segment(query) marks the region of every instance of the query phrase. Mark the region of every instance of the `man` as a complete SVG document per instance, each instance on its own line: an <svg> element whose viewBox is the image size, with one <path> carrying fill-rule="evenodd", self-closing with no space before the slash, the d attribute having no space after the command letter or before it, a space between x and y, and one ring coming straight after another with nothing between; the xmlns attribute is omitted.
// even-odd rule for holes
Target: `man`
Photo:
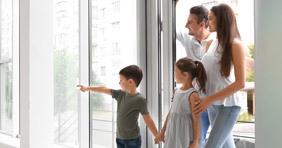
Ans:
<svg viewBox="0 0 282 148"><path fill-rule="evenodd" d="M179 29L177 29L176 35L176 39L182 44L186 51L187 56L192 59L195 60L201 60L206 51L206 45L210 44L213 37L212 38L213 35L208 31L206 23L208 19L208 16L209 10L202 6L195 6L190 9L190 13L188 17L185 27L190 31L187 33Z"/></svg>

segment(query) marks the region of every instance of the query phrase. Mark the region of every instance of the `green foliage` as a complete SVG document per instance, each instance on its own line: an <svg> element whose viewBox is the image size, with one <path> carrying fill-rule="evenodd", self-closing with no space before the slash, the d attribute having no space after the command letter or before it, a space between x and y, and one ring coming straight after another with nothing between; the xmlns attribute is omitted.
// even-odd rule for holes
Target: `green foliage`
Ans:
<svg viewBox="0 0 282 148"><path fill-rule="evenodd" d="M12 102L13 97L12 90L13 92L12 83L12 64L7 64L5 67L6 76L7 76L5 80L6 80L5 93L6 97L5 95L5 104L2 102L3 103L2 106L3 107L5 108L5 114L4 114L8 119L12 119L12 109L13 109L12 105L13 101Z"/></svg>
<svg viewBox="0 0 282 148"><path fill-rule="evenodd" d="M91 93L91 96L90 96L92 100L92 104L93 102L92 106L94 110L101 110L103 108L103 104L104 96L103 98L102 94L98 93ZM102 86L105 85L101 82L99 80L97 76L96 72L92 71L91 80L91 86Z"/></svg>
<svg viewBox="0 0 282 148"><path fill-rule="evenodd" d="M242 113L239 117L238 120L239 121L245 121L254 122L254 118L253 115L252 115L247 112Z"/></svg>
<svg viewBox="0 0 282 148"><path fill-rule="evenodd" d="M249 45L248 45L250 57L254 59L254 44L252 43Z"/></svg>
<svg viewBox="0 0 282 148"><path fill-rule="evenodd" d="M13 106L12 102L13 104L12 97L12 83L8 83L6 86L6 95L5 99L6 101L5 108L6 112L5 110L5 115L6 115L8 119L12 119L12 111L13 107L12 104ZM3 105L2 108L4 105L3 103Z"/></svg>
<svg viewBox="0 0 282 148"><path fill-rule="evenodd" d="M247 68L247 73L246 82L254 82L254 71L248 70Z"/></svg>
<svg viewBox="0 0 282 148"><path fill-rule="evenodd" d="M75 86L76 86L78 75L78 68L77 64L78 60L78 55L66 52L68 51L64 49L63 50L57 51L54 52L54 94L55 98L54 105L55 109L54 114L56 114L60 112L64 112L67 110L75 110L77 107L77 98L78 96L77 91Z"/></svg>
<svg viewBox="0 0 282 148"><path fill-rule="evenodd" d="M63 50L57 51L54 52L54 98L55 96L54 103L54 112L55 116L56 114L68 111L73 111L77 110L78 104L78 90L76 89L77 81L79 76L78 74L79 70L78 63L78 54L68 53L68 51L64 49ZM97 93L91 93L91 97L93 104L93 105L96 109L102 107L103 105L103 99L104 99L102 95ZM91 79L91 85L94 86L100 86L103 84L98 80L96 72L92 72Z"/></svg>
<svg viewBox="0 0 282 148"><path fill-rule="evenodd" d="M250 69L247 69L247 73L246 82L252 82L256 81L254 79L254 71L248 70ZM249 57L253 59L254 59L254 45L253 43L249 45L248 44L249 52ZM250 103L251 106L253 104L251 103L253 99L253 93L252 91L248 91L247 94L248 105ZM241 118L245 118L244 121L249 121L253 118L248 117L252 115L248 114L249 115L244 114L246 115L242 115L242 117L240 116ZM248 112L252 113L252 107L252 106L247 107L251 109L251 111Z"/></svg>
<svg viewBox="0 0 282 148"><path fill-rule="evenodd" d="M249 82L254 82L254 71L248 70L247 68L247 74L246 81ZM248 44L249 52L249 57L253 59L254 59L254 44L253 43L249 45Z"/></svg>

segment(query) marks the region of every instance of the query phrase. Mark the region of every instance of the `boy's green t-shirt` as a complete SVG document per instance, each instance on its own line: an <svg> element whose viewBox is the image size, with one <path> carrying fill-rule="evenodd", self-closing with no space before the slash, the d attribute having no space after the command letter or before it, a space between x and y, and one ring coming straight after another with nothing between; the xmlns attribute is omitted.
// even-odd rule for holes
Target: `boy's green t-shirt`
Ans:
<svg viewBox="0 0 282 148"><path fill-rule="evenodd" d="M117 138L126 140L127 139L134 139L140 136L140 129L138 125L138 123L139 113L143 114L141 115L149 114L146 103L146 99L140 93L134 94L128 94L127 92L120 90L115 90L111 89L112 98L115 98L117 102L117 132L116 136Z"/></svg>

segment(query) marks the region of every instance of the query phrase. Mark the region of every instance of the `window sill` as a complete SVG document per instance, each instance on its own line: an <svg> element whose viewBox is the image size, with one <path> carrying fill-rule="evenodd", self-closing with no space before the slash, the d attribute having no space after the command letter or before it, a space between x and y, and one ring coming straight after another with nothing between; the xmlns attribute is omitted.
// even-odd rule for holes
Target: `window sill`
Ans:
<svg viewBox="0 0 282 148"><path fill-rule="evenodd" d="M0 134L0 147L3 148L20 148L20 139L18 138L13 138L13 137L2 134Z"/></svg>

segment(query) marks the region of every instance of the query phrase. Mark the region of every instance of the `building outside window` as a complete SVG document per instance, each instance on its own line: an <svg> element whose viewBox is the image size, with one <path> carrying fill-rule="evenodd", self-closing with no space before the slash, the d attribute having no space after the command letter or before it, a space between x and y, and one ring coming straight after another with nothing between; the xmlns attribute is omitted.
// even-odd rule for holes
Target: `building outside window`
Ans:
<svg viewBox="0 0 282 148"><path fill-rule="evenodd" d="M101 10L100 8L100 17L101 19L105 18L106 14L106 8L102 8Z"/></svg>
<svg viewBox="0 0 282 148"><path fill-rule="evenodd" d="M112 3L113 13L115 14L120 12L120 1L119 1Z"/></svg>

